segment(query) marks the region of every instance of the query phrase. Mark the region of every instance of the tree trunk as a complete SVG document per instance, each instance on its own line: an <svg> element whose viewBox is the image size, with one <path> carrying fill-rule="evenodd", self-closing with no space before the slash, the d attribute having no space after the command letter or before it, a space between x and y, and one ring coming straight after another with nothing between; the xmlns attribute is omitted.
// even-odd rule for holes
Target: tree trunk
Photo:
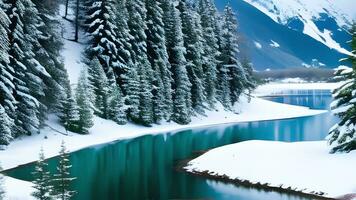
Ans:
<svg viewBox="0 0 356 200"><path fill-rule="evenodd" d="M69 0L66 0L65 7L65 12L64 17L66 20L68 13Z"/></svg>
<svg viewBox="0 0 356 200"><path fill-rule="evenodd" d="M75 16L76 14L75 19L75 36L74 41L77 42L78 42L79 28L79 0L76 0L76 11Z"/></svg>

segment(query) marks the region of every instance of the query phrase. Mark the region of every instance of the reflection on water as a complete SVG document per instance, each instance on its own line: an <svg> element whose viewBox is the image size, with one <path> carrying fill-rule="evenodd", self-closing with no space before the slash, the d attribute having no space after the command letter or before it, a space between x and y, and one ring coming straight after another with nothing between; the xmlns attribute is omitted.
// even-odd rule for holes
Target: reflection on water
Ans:
<svg viewBox="0 0 356 200"><path fill-rule="evenodd" d="M256 139L263 140L293 141L316 140L323 139L331 126L336 120L328 113L322 115L293 119L247 123L235 125L226 125L155 135L150 135L128 140L120 141L84 149L71 154L71 159L73 166L72 173L78 178L72 187L79 192L75 199L86 200L96 199L100 200L123 199L133 200L138 199L226 199L249 200L261 199L266 200L276 200L289 199L293 200L306 199L300 197L281 193L260 191L252 188L239 187L229 184L207 180L203 178L192 176L182 172L174 171L177 161L191 157L194 152L206 150L227 144ZM272 100L281 101L289 101L296 104L309 105L315 108L326 108L331 96L319 96L317 101L312 100L313 96L295 97L284 97ZM30 173L34 166L29 165L9 172L9 175L26 180L31 180ZM53 171L56 159L50 159L50 165Z"/></svg>

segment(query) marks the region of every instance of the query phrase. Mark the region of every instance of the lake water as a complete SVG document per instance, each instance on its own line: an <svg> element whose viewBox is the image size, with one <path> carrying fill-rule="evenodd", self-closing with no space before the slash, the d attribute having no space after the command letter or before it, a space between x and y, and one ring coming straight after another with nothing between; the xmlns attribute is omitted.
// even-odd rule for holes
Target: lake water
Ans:
<svg viewBox="0 0 356 200"><path fill-rule="evenodd" d="M249 140L271 140L292 142L297 141L310 141L324 139L329 128L338 120L329 113L314 116L292 119L245 123L199 128L191 130L144 136L133 139L118 141L103 145L95 146L78 151L71 154L71 160L73 167L71 172L77 179L72 186L78 193L74 199L83 200L107 200L122 199L126 200L147 199L210 199L223 200L227 199L242 200L303 200L308 198L276 192L264 191L206 179L175 170L177 163L184 159L190 158L198 152L228 144ZM328 109L332 97L323 93L314 93L313 94L276 97L269 97L270 100L292 104L306 106L317 109ZM19 179L32 180L31 172L34 166L31 164L8 171L8 175ZM53 158L48 161L52 172L55 168L57 160Z"/></svg>

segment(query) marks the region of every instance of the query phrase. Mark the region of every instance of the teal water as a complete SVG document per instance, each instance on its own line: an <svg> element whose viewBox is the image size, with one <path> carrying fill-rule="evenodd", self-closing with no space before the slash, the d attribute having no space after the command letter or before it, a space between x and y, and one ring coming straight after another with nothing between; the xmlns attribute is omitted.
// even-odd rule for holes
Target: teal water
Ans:
<svg viewBox="0 0 356 200"><path fill-rule="evenodd" d="M227 199L246 200L303 200L308 198L276 192L271 192L238 186L194 176L175 170L177 163L182 160L192 157L196 152L203 151L216 147L237 142L256 139L263 140L292 141L305 141L320 140L325 137L330 127L336 122L336 118L329 113L314 116L292 119L245 123L241 123L233 125L222 125L154 135L149 135L127 140L118 141L107 144L90 147L70 154L73 167L71 173L78 178L71 186L79 192L74 198L78 200L108 200L123 199L127 200L144 199L212 199L223 200ZM307 106L318 109L327 109L331 99L331 95L319 94L297 96L269 97L274 101ZM28 181L32 180L31 172L34 166L30 164L6 172L10 176ZM54 158L49 160L50 167L53 172L57 160Z"/></svg>

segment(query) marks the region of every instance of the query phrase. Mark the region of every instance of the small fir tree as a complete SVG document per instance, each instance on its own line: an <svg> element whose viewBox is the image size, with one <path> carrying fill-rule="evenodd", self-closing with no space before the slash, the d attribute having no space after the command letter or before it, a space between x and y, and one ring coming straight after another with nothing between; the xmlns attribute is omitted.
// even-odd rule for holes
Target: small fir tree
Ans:
<svg viewBox="0 0 356 200"><path fill-rule="evenodd" d="M121 125L123 125L127 123L126 110L126 108L124 104L124 100L123 95L120 89L117 85L112 85L110 91L108 101L108 115L110 119Z"/></svg>
<svg viewBox="0 0 356 200"><path fill-rule="evenodd" d="M61 148L61 149L59 153L59 162L57 168L57 172L54 176L53 181L52 179L53 190L52 194L58 199L63 200L69 200L74 196L76 192L72 190L71 191L70 185L72 181L76 179L75 177L71 177L70 172L70 168L72 167L70 163L69 157L69 153L66 148L65 145L64 141L62 141Z"/></svg>
<svg viewBox="0 0 356 200"><path fill-rule="evenodd" d="M59 111L59 117L62 123L66 129L67 130L74 132L79 132L78 122L79 120L79 108L77 105L76 100L73 94L72 90L70 86L69 81L66 81L66 83L64 87L64 94L60 103L60 105L58 109Z"/></svg>
<svg viewBox="0 0 356 200"><path fill-rule="evenodd" d="M108 117L108 110L107 112L108 106L107 104L108 100L108 93L109 91L108 80L104 71L104 70L99 61L95 56L94 59L90 61L89 65L88 66L88 75L89 83L94 94L94 103L93 101L94 107L94 113L99 116L105 119Z"/></svg>
<svg viewBox="0 0 356 200"><path fill-rule="evenodd" d="M46 163L43 149L41 148L39 155L39 160L36 162L35 171L32 173L34 178L33 184L33 188L36 190L32 193L32 196L39 200L50 200L52 199L51 195L52 191L51 179L50 174L48 170L48 164Z"/></svg>
<svg viewBox="0 0 356 200"><path fill-rule="evenodd" d="M88 78L87 71L83 70L80 75L76 92L76 98L79 109L79 115L78 128L80 133L83 134L88 134L89 132L89 128L90 128L94 125L93 118L93 106L91 102L91 99L93 99L92 91L88 82Z"/></svg>

